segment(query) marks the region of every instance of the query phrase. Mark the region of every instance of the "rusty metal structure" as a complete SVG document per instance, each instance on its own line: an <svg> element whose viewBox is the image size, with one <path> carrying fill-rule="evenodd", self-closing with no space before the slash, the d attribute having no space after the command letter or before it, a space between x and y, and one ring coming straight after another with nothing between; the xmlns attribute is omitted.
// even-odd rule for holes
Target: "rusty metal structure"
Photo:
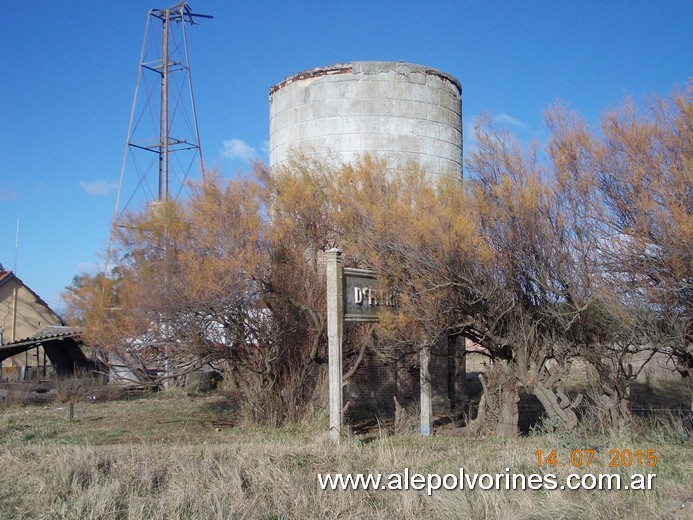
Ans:
<svg viewBox="0 0 693 520"><path fill-rule="evenodd" d="M115 210L115 220L131 204L139 205L178 197L184 189L184 184L195 164L203 171L203 163L190 69L187 36L187 28L198 23L198 18L213 18L208 15L194 13L186 2L180 2L170 8L149 10L145 27L136 85L121 170Z"/></svg>

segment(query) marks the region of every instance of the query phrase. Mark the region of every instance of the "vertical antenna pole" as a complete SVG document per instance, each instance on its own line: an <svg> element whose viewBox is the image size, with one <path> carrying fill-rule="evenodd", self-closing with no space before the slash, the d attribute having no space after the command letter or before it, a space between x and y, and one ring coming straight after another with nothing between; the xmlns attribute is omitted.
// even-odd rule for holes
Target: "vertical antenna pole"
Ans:
<svg viewBox="0 0 693 520"><path fill-rule="evenodd" d="M16 228L16 239L15 243L14 260L13 271L16 276L17 272L18 254L19 232L19 219L17 219Z"/></svg>

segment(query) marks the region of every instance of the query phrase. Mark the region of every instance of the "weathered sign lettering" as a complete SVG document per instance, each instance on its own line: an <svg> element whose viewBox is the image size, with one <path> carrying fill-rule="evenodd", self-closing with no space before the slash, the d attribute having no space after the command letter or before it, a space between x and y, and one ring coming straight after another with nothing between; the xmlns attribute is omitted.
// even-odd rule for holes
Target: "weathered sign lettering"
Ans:
<svg viewBox="0 0 693 520"><path fill-rule="evenodd" d="M353 289L353 304L361 306L386 306L395 307L395 302L394 295L390 294L386 294L382 295L378 290L372 287L361 287L355 286Z"/></svg>
<svg viewBox="0 0 693 520"><path fill-rule="evenodd" d="M384 293L377 288L377 276L375 272L361 269L343 268L343 275L344 321L378 321L379 307L393 307L397 304L393 293Z"/></svg>

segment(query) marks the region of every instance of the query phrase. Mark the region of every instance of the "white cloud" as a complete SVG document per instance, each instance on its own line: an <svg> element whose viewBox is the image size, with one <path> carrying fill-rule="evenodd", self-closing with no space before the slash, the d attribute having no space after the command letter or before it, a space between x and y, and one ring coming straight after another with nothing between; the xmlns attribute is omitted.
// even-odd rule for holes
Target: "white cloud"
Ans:
<svg viewBox="0 0 693 520"><path fill-rule="evenodd" d="M258 154L257 150L249 145L241 139L231 139L223 141L222 157L230 159L240 159L250 163L257 158Z"/></svg>
<svg viewBox="0 0 693 520"><path fill-rule="evenodd" d="M114 191L117 187L117 183L113 182L104 181L96 181L90 182L80 181L79 184L82 189L86 192L91 195L98 196L104 196L108 195Z"/></svg>
<svg viewBox="0 0 693 520"><path fill-rule="evenodd" d="M511 116L505 113L500 113L493 116L494 121L502 124L506 124L523 128L528 127L523 122L518 119Z"/></svg>

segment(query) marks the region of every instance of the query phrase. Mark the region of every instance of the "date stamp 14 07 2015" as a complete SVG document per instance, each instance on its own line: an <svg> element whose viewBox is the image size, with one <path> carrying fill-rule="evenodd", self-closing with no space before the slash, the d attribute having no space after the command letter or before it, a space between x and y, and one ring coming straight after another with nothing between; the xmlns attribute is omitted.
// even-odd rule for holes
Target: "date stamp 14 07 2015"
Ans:
<svg viewBox="0 0 693 520"><path fill-rule="evenodd" d="M656 466L658 462L656 450L652 449L646 450L614 449L608 450L608 457L603 457L603 454L598 453L593 449L575 449L564 454L559 454L556 449L547 451L537 450L535 453L538 466L558 466L589 467L593 465L606 465L611 468L628 467L648 467L652 468Z"/></svg>

